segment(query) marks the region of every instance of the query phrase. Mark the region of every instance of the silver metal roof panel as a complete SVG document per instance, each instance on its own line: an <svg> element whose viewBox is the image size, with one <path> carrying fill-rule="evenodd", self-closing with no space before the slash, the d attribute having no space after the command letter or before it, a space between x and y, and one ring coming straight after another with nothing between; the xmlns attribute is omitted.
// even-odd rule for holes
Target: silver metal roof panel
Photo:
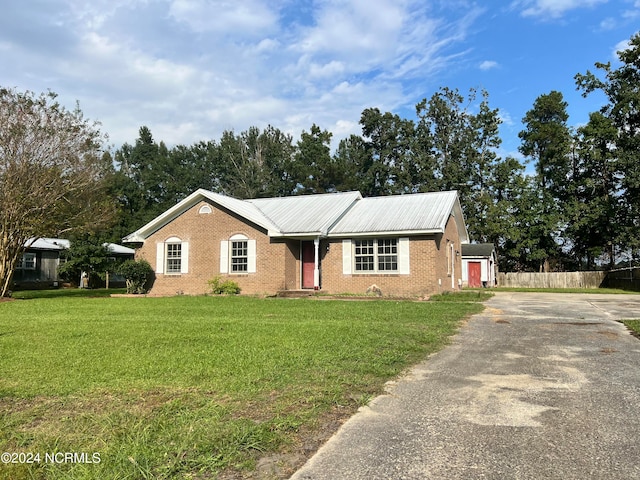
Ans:
<svg viewBox="0 0 640 480"><path fill-rule="evenodd" d="M457 200L457 192L453 191L444 192L398 195L379 197L368 197L358 201L329 231L333 235L404 232L439 232L443 231Z"/></svg>
<svg viewBox="0 0 640 480"><path fill-rule="evenodd" d="M346 192L342 193L334 193L272 198L246 200L258 208L266 217L276 225L283 234L317 234L326 235L330 227L356 202L362 198L359 192Z"/></svg>

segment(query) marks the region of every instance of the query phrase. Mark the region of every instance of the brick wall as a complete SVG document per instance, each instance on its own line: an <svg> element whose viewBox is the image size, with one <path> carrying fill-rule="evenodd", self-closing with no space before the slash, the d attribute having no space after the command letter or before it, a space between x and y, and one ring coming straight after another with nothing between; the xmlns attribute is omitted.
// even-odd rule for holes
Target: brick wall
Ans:
<svg viewBox="0 0 640 480"><path fill-rule="evenodd" d="M175 236L184 242L189 242L189 264L188 273L178 274L157 274L150 295L203 294L209 291L207 281L217 276L238 282L244 294L273 294L279 290L292 288L284 273L291 270L296 261L295 242L269 238L264 230L250 223L238 216L213 204L209 204L213 212L206 214L199 213L200 207L208 203L203 201L190 209L146 239L142 248L137 251L136 258L145 258L155 270L156 266L156 244ZM248 274L220 274L220 242L240 233L256 241L256 273Z"/></svg>
<svg viewBox="0 0 640 480"><path fill-rule="evenodd" d="M213 204L202 201L148 237L136 254L136 258L145 258L155 270L157 245L174 236L189 244L188 272L181 274L156 274L156 278L150 293L156 295L203 294L209 291L207 281L217 276L235 281L240 285L243 294L273 294L280 290L299 289L301 283L300 240L270 239L265 230L232 213ZM327 293L363 293L373 284L377 285L384 295L418 296L456 289L461 278L461 256L454 253L461 250L456 224L451 216L444 234L411 237L409 245L410 259L410 275L391 274L381 275L358 274L344 275L342 269L342 239L321 240L319 249L321 260L321 290ZM220 242L240 233L256 242L256 273L238 274L220 274ZM454 244L453 276L447 272L447 239ZM203 205L211 206L211 213L198 213Z"/></svg>
<svg viewBox="0 0 640 480"><path fill-rule="evenodd" d="M417 236L411 237L409 242L410 262L410 275L392 274L370 274L360 273L344 274L342 260L342 239L324 240L321 244L321 269L322 291L328 293L365 293L370 286L375 285L381 289L383 295L400 296L419 296L458 289L458 281L461 277L461 256L454 253L461 250L456 224L452 216L448 223L444 234ZM447 238L453 243L454 257L453 276L447 272L447 261L446 252Z"/></svg>

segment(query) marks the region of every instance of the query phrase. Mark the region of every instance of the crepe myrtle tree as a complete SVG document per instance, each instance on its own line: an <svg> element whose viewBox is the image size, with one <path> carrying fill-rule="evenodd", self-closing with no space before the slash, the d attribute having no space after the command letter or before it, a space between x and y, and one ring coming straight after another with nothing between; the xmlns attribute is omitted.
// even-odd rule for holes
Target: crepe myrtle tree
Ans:
<svg viewBox="0 0 640 480"><path fill-rule="evenodd" d="M113 217L113 204L103 192L104 180L113 167L104 161L102 148L106 138L99 130L97 123L86 121L78 107L73 111L67 110L56 101L56 94L51 92L38 95L0 87L0 297L8 294L16 264L29 242L44 236L61 236L72 232L100 229Z"/></svg>

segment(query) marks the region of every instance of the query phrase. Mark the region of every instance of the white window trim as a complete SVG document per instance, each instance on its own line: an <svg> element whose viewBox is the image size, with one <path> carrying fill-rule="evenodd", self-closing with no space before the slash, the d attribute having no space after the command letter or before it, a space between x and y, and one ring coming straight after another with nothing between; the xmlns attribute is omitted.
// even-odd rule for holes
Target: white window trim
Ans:
<svg viewBox="0 0 640 480"><path fill-rule="evenodd" d="M156 246L156 268L155 272L159 274L172 275L179 275L189 273L189 242L183 241L177 237L171 237L162 242L158 242ZM181 244L181 265L180 272L167 272L167 244Z"/></svg>
<svg viewBox="0 0 640 480"><path fill-rule="evenodd" d="M247 235L237 234L230 237L229 240L222 240L220 244L220 273L236 275L244 275L256 273L256 266L257 252L256 240L248 238ZM247 271L243 272L232 271L231 261L232 259L232 252L231 250L233 241L247 241Z"/></svg>
<svg viewBox="0 0 640 480"><path fill-rule="evenodd" d="M343 259L343 274L348 275L354 274L363 275L406 275L410 275L410 263L409 238L405 237L397 238L397 270L378 270L378 263L377 242L379 238L364 238L361 240L374 240L374 256L375 258L374 263L375 269L368 271L355 270L355 242L351 239L343 239L342 243ZM379 237L383 239L389 237Z"/></svg>
<svg viewBox="0 0 640 480"><path fill-rule="evenodd" d="M16 267L16 269L33 271L36 270L36 254L31 252L25 252L22 256L19 263ZM26 261L27 257L29 257L33 259L33 267L27 267L26 265Z"/></svg>

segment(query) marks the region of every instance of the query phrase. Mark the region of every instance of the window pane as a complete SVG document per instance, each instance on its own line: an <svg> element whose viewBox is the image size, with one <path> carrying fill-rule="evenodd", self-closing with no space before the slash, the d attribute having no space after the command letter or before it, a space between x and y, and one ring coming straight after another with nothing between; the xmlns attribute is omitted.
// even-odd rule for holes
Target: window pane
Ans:
<svg viewBox="0 0 640 480"><path fill-rule="evenodd" d="M357 240L354 242L355 248L354 254L355 258L355 271L374 271L375 267L374 248L374 240Z"/></svg>
<svg viewBox="0 0 640 480"><path fill-rule="evenodd" d="M378 270L383 271L397 271L397 239L377 239L378 265Z"/></svg>
<svg viewBox="0 0 640 480"><path fill-rule="evenodd" d="M166 273L181 273L181 243L170 243L166 245L166 256L167 264Z"/></svg>
<svg viewBox="0 0 640 480"><path fill-rule="evenodd" d="M245 239L245 241L231 241L231 272L246 272L248 269L248 243Z"/></svg>

